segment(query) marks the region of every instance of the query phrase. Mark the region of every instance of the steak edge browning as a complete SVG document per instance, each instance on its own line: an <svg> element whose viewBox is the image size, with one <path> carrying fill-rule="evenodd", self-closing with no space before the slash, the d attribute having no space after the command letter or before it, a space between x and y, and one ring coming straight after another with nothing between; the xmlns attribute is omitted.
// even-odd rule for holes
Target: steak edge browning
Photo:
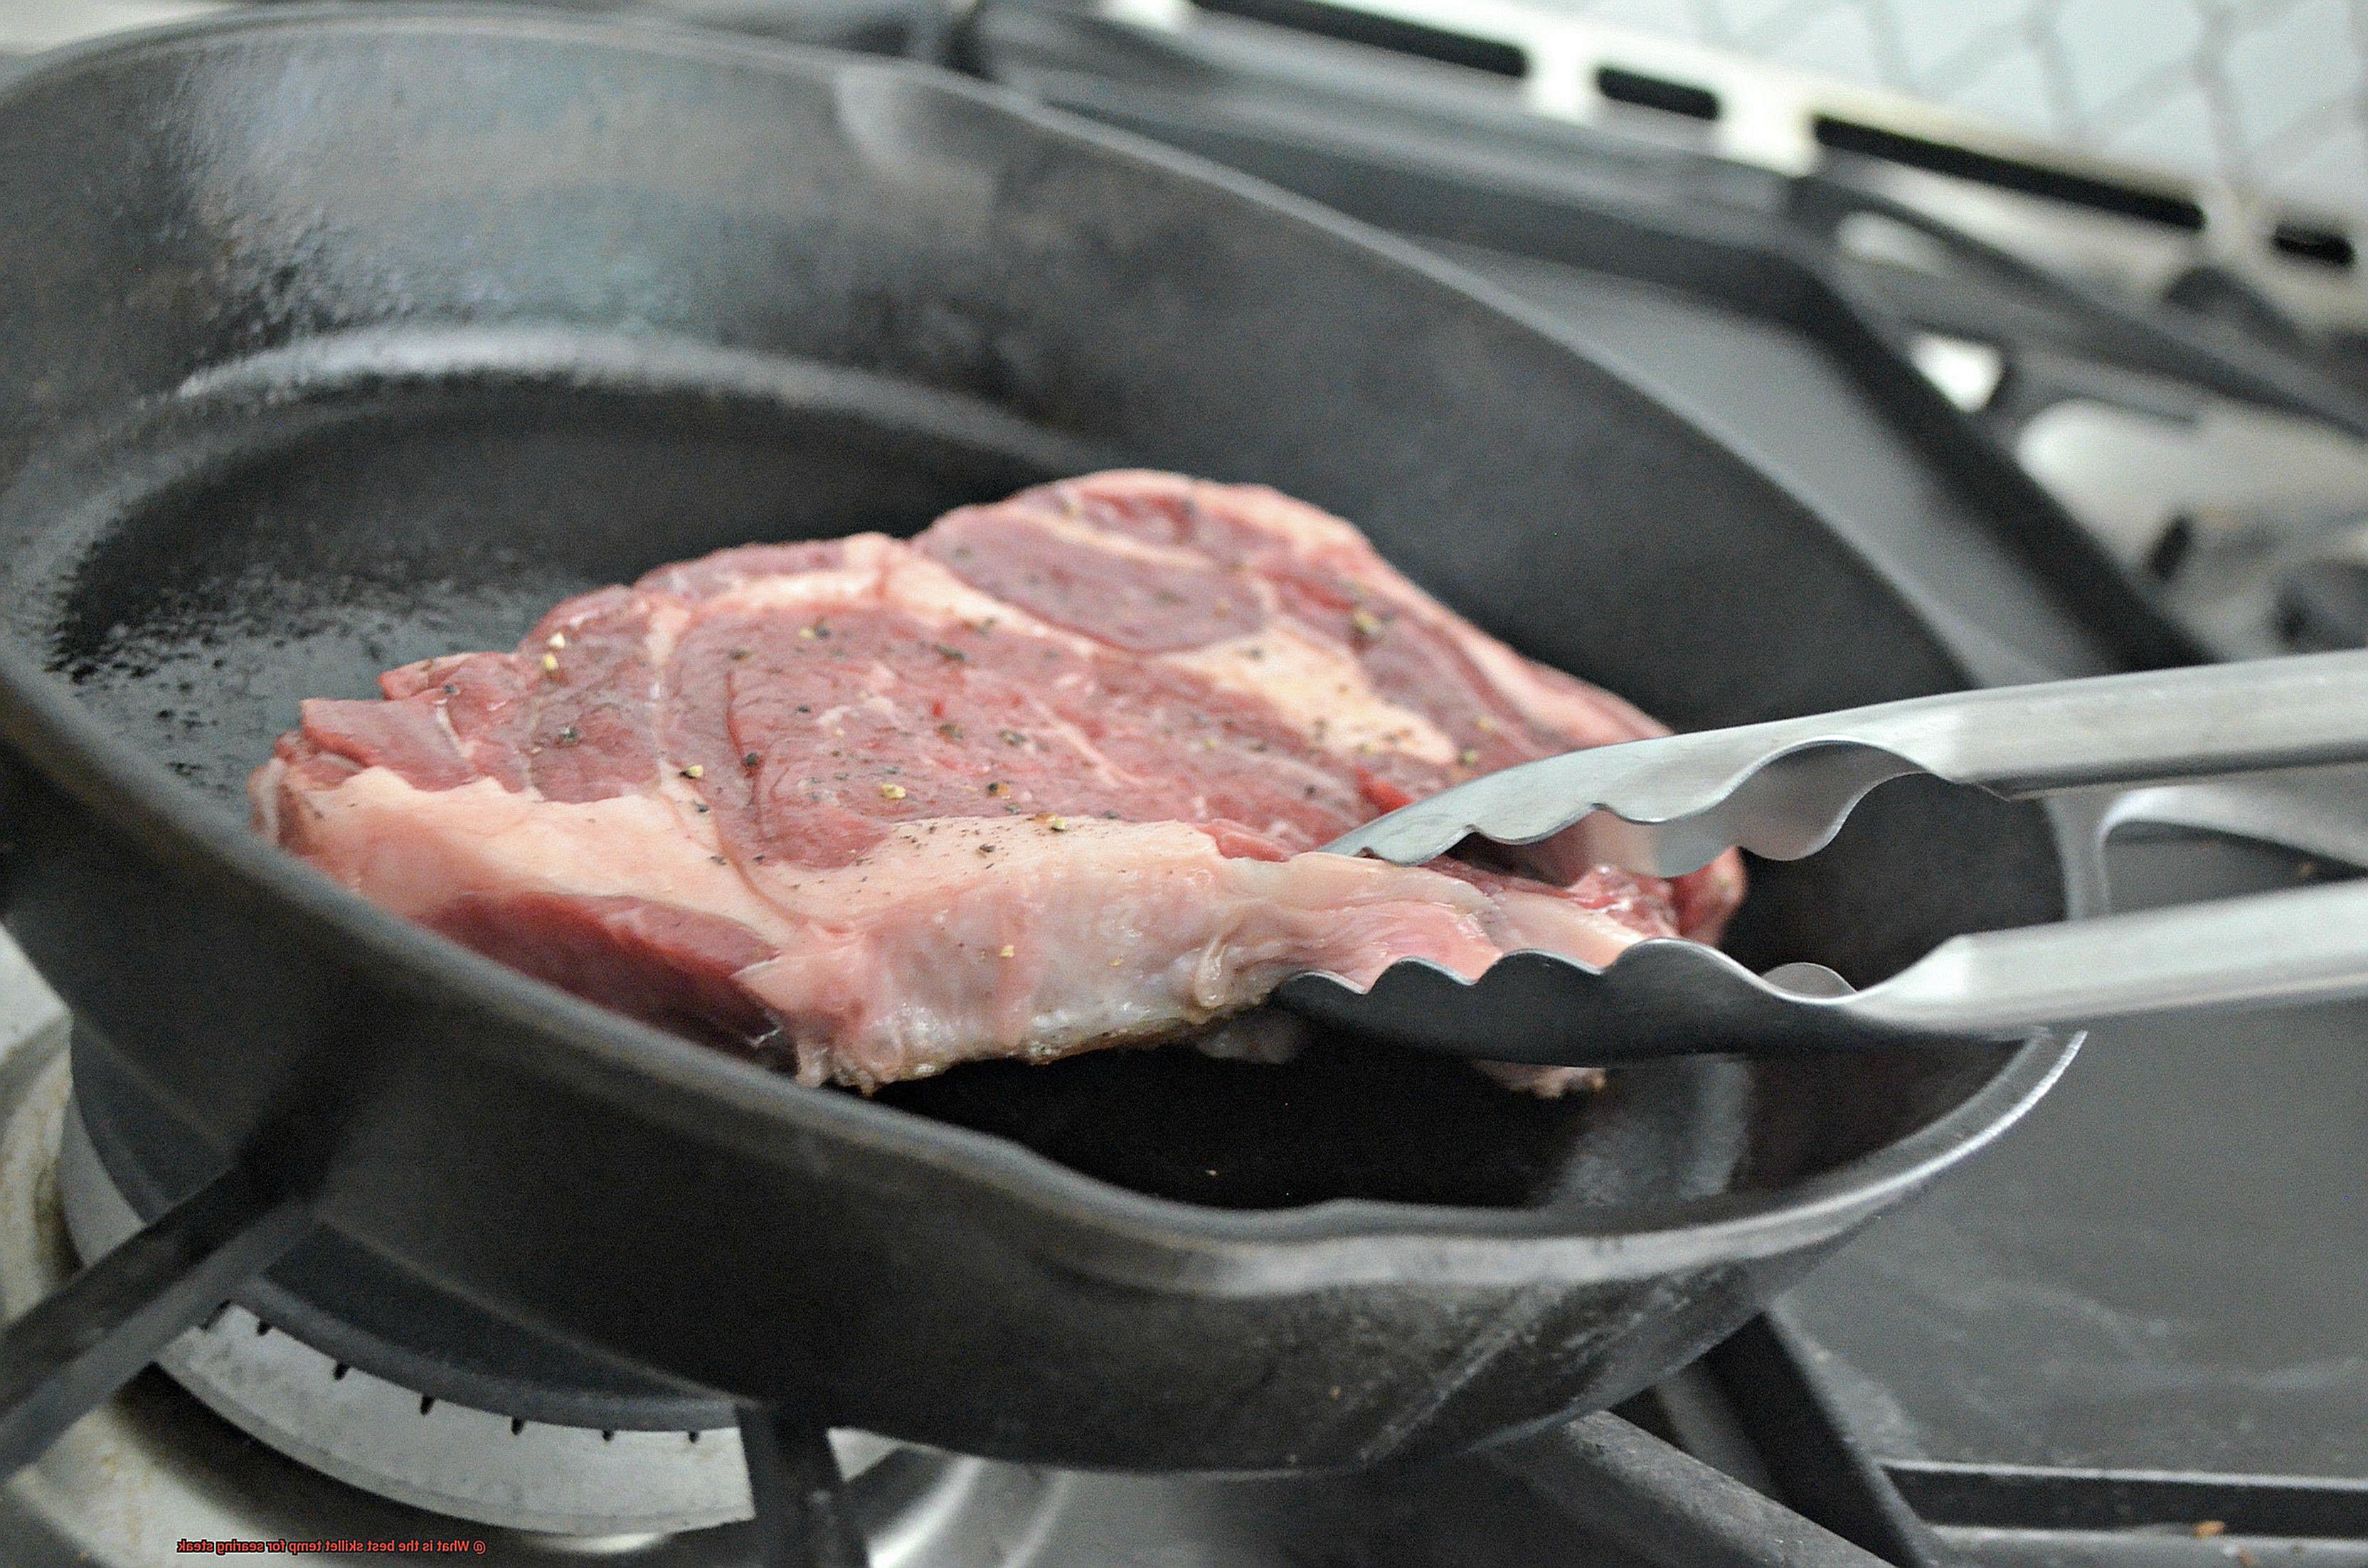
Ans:
<svg viewBox="0 0 2368 1568"><path fill-rule="evenodd" d="M1626 702L1522 658L1446 610L1386 564L1350 524L1269 490L1129 471L1065 481L949 514L909 543L880 536L730 550L561 603L510 653L458 653L389 671L378 700L313 699L249 784L259 830L372 901L529 972L671 1030L793 1055L800 1079L869 1088L980 1057L1058 1055L1169 1034L1252 1006L1292 971L1326 969L1363 985L1396 959L1420 956L1473 977L1507 951L1535 946L1602 963L1642 937L1714 937L1743 891L1735 857L1671 882L1591 866L1577 832L1525 852L1533 879L1448 862L1418 869L1312 853L1358 823L1467 778L1557 752L1663 733ZM1569 1072L1507 1069L1499 1076L1549 1093L1576 1080Z"/></svg>

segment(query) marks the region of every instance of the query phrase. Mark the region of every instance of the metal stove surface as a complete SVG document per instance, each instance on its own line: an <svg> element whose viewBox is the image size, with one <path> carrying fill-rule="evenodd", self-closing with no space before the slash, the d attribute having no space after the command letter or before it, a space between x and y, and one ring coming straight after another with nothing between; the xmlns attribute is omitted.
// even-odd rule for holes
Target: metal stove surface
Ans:
<svg viewBox="0 0 2368 1568"><path fill-rule="evenodd" d="M1961 1561L2002 1564L2290 1563L2368 1566L2368 1007L2344 1006L2096 1030L2074 1069L2015 1136L1826 1265L1770 1312L1798 1341L1844 1426ZM1539 260L1460 248L1453 255L1556 314L1572 334L1740 445L1808 495L1868 549L1943 592L1968 661L1994 680L2081 673L2095 657L2007 577L1965 505L1904 450L1884 415L1804 333L1666 290ZM2218 836L2118 841L2106 862L2115 907L2190 902L2343 873L2329 858Z"/></svg>

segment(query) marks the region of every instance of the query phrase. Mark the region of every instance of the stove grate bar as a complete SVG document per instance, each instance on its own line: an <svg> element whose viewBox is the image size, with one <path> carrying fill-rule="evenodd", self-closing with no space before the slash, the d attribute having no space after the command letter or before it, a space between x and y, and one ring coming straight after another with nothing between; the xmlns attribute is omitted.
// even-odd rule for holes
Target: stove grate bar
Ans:
<svg viewBox="0 0 2368 1568"><path fill-rule="evenodd" d="M243 1168L233 1167L132 1235L0 1331L0 1477L9 1476L40 1456L66 1428L147 1366L168 1342L214 1312L235 1289L282 1257L313 1229L310 1213L301 1202L270 1197Z"/></svg>
<svg viewBox="0 0 2368 1568"><path fill-rule="evenodd" d="M1888 1568L1884 1560L1613 1414L1602 1413L1488 1451L1492 1461L1527 1484L1532 1494L1653 1562L1674 1568Z"/></svg>
<svg viewBox="0 0 2368 1568"><path fill-rule="evenodd" d="M1903 1494L1896 1479L1858 1440L1829 1389L1810 1374L1807 1351L1786 1323L1782 1306L1754 1320L1707 1355L1702 1364L1738 1414L1749 1442L1765 1460L1776 1494L1804 1515L1901 1568L1941 1568L1947 1556L1929 1523Z"/></svg>
<svg viewBox="0 0 2368 1568"><path fill-rule="evenodd" d="M792 1401L766 1405L742 1405L738 1419L764 1568L871 1568L864 1535L849 1515L843 1489L843 1474L828 1437L828 1423L805 1404Z"/></svg>

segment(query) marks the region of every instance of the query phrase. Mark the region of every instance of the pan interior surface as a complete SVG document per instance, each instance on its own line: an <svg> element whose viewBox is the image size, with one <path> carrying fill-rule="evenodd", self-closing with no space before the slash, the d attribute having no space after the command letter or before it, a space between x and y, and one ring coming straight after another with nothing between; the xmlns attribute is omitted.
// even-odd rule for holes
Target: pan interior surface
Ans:
<svg viewBox="0 0 2368 1568"><path fill-rule="evenodd" d="M528 364L505 364L470 339L407 345L403 373L352 374L338 354L313 355L318 384L231 375L104 433L98 464L62 458L13 499L49 517L48 659L85 704L225 812L245 815L244 781L307 696L369 696L383 668L455 650L508 646L559 597L734 543L917 530L943 510L1110 460L962 398L789 365L752 379L745 360L673 347L634 373L635 350L591 337L574 355L542 336ZM1905 1133L1977 1085L1992 1062L1861 1064L1906 1090L1850 1127L1798 1070L1722 1062L1630 1069L1604 1094L1548 1102L1498 1087L1459 1062L1314 1031L1298 1059L1281 1065L1217 1060L1187 1049L1108 1051L1052 1064L988 1063L882 1091L882 1102L1012 1139L1073 1168L1146 1193L1232 1208L1287 1208L1339 1197L1475 1207L1652 1201L1780 1184ZM1784 888L1799 869L1764 867L1743 940L1791 953ZM1850 961L1853 944L1827 930L1813 948L1825 961Z"/></svg>

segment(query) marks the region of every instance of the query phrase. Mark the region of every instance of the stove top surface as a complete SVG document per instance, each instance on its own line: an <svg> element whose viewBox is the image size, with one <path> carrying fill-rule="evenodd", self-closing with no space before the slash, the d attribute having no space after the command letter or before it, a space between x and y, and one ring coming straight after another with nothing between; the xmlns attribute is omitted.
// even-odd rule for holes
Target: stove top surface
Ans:
<svg viewBox="0 0 2368 1568"><path fill-rule="evenodd" d="M2359 1059L2368 1006L2348 1005L2167 1024L2125 1024L2097 1029L2065 1080L2006 1143L1851 1247L1792 1295L1784 1315L1834 1357L1877 1452L1907 1463L2318 1478L2368 1483L2368 1073ZM1965 497L1938 487L1878 409L1806 335L1657 288L1522 257L1452 246L1449 253L1554 312L1570 334L1746 449L1816 503L1870 552L1924 583L1951 585L1944 612L1973 667L1999 681L2096 671L2107 656L2038 597L1984 535ZM2264 890L2337 870L2307 856L2240 842L2139 840L2112 850L2112 903L2129 909Z"/></svg>
<svg viewBox="0 0 2368 1568"><path fill-rule="evenodd" d="M1773 1314L1798 1336L1843 1424L1954 1551L2009 1562L2044 1537L2070 1562L2153 1561L2109 1554L2128 1548L2227 1562L2221 1536L2169 1544L2115 1532L2211 1520L2359 1564L2368 1554L2368 1006L2350 1005L2097 1029L2065 1079L2003 1145L1850 1245L1781 1303ZM1809 333L1659 287L1527 257L1452 246L1450 253L1554 313L1572 335L1736 442L1808 496L1867 551L1932 588L1970 665L1995 682L2086 673L2112 657L2043 600L1982 528L1977 509L1900 437L1897 423ZM2112 906L2135 908L2262 890L2345 871L2321 858L2226 838L2117 841L2108 864Z"/></svg>

